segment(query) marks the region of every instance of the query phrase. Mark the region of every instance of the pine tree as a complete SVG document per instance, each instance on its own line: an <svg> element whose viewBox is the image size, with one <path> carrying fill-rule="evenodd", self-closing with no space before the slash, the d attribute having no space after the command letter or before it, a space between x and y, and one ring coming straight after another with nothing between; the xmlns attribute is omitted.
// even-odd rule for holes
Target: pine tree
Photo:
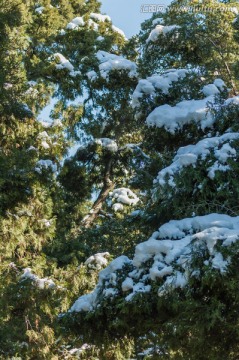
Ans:
<svg viewBox="0 0 239 360"><path fill-rule="evenodd" d="M65 92L62 96L64 101L73 98L64 88L75 74L70 75L68 70L56 66L59 60L53 45L59 38L59 30L81 12L85 13L99 9L99 3L92 1L86 5L78 2L53 2L44 1L37 5L33 2L13 1L1 1L1 78L1 153L0 157L1 171L1 210L0 214L1 232L1 315L0 357L4 359L16 356L28 359L39 359L64 357L64 351L61 347L64 342L56 342L58 330L57 314L66 308L73 289L88 289L93 279L82 269L77 270L78 282L72 275L77 271L71 266L67 271L57 268L57 259L46 255L45 248L49 247L56 235L57 207L59 203L56 199L61 196L62 190L57 180L58 171L69 144L66 134L72 127L71 119L63 125L59 118L53 118L52 123L36 120L43 108L47 105L58 88ZM91 33L91 29L86 29L86 33ZM65 284L67 277L69 281Z"/></svg>
<svg viewBox="0 0 239 360"><path fill-rule="evenodd" d="M195 7L198 3L177 1L171 5L168 12L145 23L141 37L143 54L139 66L140 79L132 97L138 123L146 122L142 149L150 154L151 170L155 171L156 162L158 158L158 171L143 217L153 226L162 225L147 241L136 246L133 261L125 256L118 257L99 274L99 281L94 291L79 298L70 309L65 321L84 336L87 341L110 343L128 336L134 343L135 349L131 356L140 357L183 359L236 359L238 355L237 318L237 273L235 265L238 257L238 231L237 180L238 134L237 129L238 107L236 67L238 49L235 13L231 9L235 3L223 4L215 1L205 4L212 9L203 12L203 4L194 12L175 12L175 6L188 6ZM228 41L224 42L226 32ZM167 70L173 66L178 69ZM150 23L156 28L150 29Z"/></svg>
<svg viewBox="0 0 239 360"><path fill-rule="evenodd" d="M79 244L79 234L91 227L99 215L107 217L103 209L110 189L107 172L122 185L125 164L131 156L131 150L123 149L130 124L134 121L129 103L129 94L134 89L137 79L134 62L120 56L129 53L132 61L136 55L134 41L125 46L126 40L124 34L112 24L109 17L100 15L98 1L83 2L49 1L20 3L14 1L2 2L1 13L1 66L2 70L1 117L2 150L1 161L1 261L1 354L2 358L17 356L24 358L75 358L74 353L67 350L76 342L78 347L82 345L82 340L70 334L58 324L57 315L67 309L79 291L83 293L93 287L98 267L88 270L88 266L80 265L79 260L85 259L93 252L81 237L80 250L76 259L70 248L74 242L68 240L72 238ZM86 143L85 152L80 149L74 158L68 160L61 166L67 150L75 139ZM36 121L42 110L53 98L58 99L51 114L51 121ZM102 192L99 198L100 205L88 225L83 220L84 216L97 206L91 202L92 194ZM113 69L118 60L123 63L123 71L107 70L104 78L99 65L106 59ZM114 234L118 223L114 218L110 225ZM98 242L103 238L104 226L100 235L94 229ZM116 154L114 148L118 140L122 150ZM107 129L103 129L103 115L109 123ZM118 102L114 102L111 95L114 90ZM98 166L98 176L93 174ZM95 73L95 80L89 75ZM100 349L92 349L95 354ZM91 228L87 236L91 236ZM133 200L137 199L133 193Z"/></svg>
<svg viewBox="0 0 239 360"><path fill-rule="evenodd" d="M0 172L1 201L0 210L1 237L0 334L0 358L5 359L124 359L128 358L217 359L236 359L238 355L237 247L238 229L237 181L238 159L238 20L236 16L238 5L230 1L199 3L192 1L174 1L165 14L157 14L143 24L140 35L128 40L122 31L114 26L109 17L100 13L100 2L93 0L87 1L43 0L38 2L2 1L0 15L0 53L1 77L0 131L1 135ZM50 119L38 119L47 116L42 111L49 103L51 107ZM73 144L77 150L71 156Z"/></svg>

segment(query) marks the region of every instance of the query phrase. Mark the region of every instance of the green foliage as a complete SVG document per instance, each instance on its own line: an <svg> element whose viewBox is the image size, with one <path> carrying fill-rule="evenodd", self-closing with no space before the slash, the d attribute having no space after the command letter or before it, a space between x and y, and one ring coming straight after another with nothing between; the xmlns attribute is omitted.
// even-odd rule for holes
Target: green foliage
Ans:
<svg viewBox="0 0 239 360"><path fill-rule="evenodd" d="M129 40L116 31L109 20L92 22L91 13L100 13L100 3L96 0L44 0L36 1L0 0L0 89L0 259L0 359L87 359L118 360L133 357L139 359L238 359L238 249L236 245L221 251L232 258L227 273L223 274L208 268L203 261L206 249L198 249L191 266L202 270L199 278L192 276L185 290L175 290L171 295L157 296L159 281L152 285L152 293L139 293L132 302L122 301L122 288L118 286L118 297L105 299L102 293L101 304L96 311L69 316L64 315L77 297L91 291L97 283L98 271L83 264L89 256L109 250L111 259L122 254L132 257L136 245L146 239L155 227L170 219L212 212L238 215L238 139L231 144L237 155L229 160L230 172L216 172L214 181L206 176L206 170L215 159L214 153L199 159L195 167L185 167L175 178L176 188L172 189L168 184L159 187L155 184L152 198L152 183L159 171L170 164L178 147L196 143L210 131L198 129L197 124L188 124L173 135L163 129L147 128L145 119L156 107L166 103L172 106L183 100L203 99L202 87L214 79L215 72L225 81L231 95L236 93L238 85L238 21L228 8L237 5L232 2L208 1L207 5L215 10L210 12L176 12L174 6L197 6L195 1L175 1L166 13L161 15L166 25L179 24L177 31L162 35L154 42L146 41L155 24L156 14L144 23L140 35ZM167 95L158 89L153 96L143 95L138 109L132 109L132 96L139 79L164 71L172 67L184 67L190 70L187 76L171 86ZM209 135L219 136L229 131L238 131L238 105L223 106L229 91L224 89L211 109L216 121ZM125 57L138 65L138 73L130 77L127 69L109 71L108 76L102 76L98 50ZM110 191L120 187L131 188L140 199L137 205L125 205L121 211L113 211ZM66 27L75 17L83 17L85 23L74 30ZM60 68L60 57L55 54L62 54L74 68L74 72L65 67ZM114 150L102 145L99 139L109 139L116 145ZM122 280L131 265L116 274ZM43 110L49 103L51 108L49 120ZM78 148L73 156L69 156L72 144ZM93 80L89 75L93 70L96 74ZM216 11L219 4L224 11Z"/></svg>
<svg viewBox="0 0 239 360"><path fill-rule="evenodd" d="M202 1L200 4L196 1L179 1L177 0L172 2L165 14L161 15L164 25L178 25L179 29L160 36L156 42L148 42L144 48L142 63L142 69L145 69L143 75L149 75L155 71L159 72L163 69L178 67L199 67L203 75L209 79L213 77L215 72L232 86L234 93L237 87L234 83L236 75L234 71L234 66L238 49L238 42L235 41L236 31L232 23L235 18L235 13L230 9L239 5L235 2L232 2L224 4L218 1ZM141 37L144 44L150 32L150 27L153 21L148 19L142 27ZM155 18L160 17L158 14Z"/></svg>

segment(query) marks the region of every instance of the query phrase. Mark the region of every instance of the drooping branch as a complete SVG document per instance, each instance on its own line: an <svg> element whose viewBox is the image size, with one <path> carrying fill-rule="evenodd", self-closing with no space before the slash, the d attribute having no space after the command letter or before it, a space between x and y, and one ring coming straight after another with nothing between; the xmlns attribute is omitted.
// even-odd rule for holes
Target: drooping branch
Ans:
<svg viewBox="0 0 239 360"><path fill-rule="evenodd" d="M212 45L216 48L218 52L221 57L224 64L225 68L227 72L232 86L233 92L235 96L238 94L235 83L233 79L233 77L229 66L227 62L223 53L219 47L212 39L208 38L208 39Z"/></svg>
<svg viewBox="0 0 239 360"><path fill-rule="evenodd" d="M235 82L234 82L232 73L231 72L230 68L227 61L226 60L223 52L220 47L220 46L217 45L210 37L203 35L211 44L213 46L220 56L222 60L224 67L225 68L227 73L232 87L233 93L234 96L238 95L238 93ZM203 37L198 33L197 35L200 37Z"/></svg>

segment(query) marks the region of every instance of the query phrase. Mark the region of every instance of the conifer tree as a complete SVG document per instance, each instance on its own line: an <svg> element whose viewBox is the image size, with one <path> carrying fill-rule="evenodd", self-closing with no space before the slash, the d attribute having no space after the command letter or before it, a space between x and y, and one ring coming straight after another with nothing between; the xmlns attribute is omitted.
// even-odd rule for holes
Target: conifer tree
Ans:
<svg viewBox="0 0 239 360"><path fill-rule="evenodd" d="M154 232L148 240L136 246L133 261L126 256L121 256L112 261L99 275L99 281L93 292L80 297L73 305L65 319L89 341L97 342L107 338L114 342L127 336L133 341L135 348L131 356L138 358L207 359L236 359L238 355L237 323L239 319L236 315L238 304L236 292L237 276L236 268L238 247L237 165L238 149L237 119L238 115L237 76L236 72L238 48L235 13L239 10L235 3L206 2L210 9L203 11L203 5L196 11L175 11L175 7L184 6L195 7L198 3L175 1L167 12L146 22L141 33L142 55L138 72L141 76L132 97L132 103L138 123L146 122L143 140L143 151L150 149L152 168L159 152L158 171L151 190L151 199L147 202L143 217L153 226L161 225L158 231Z"/></svg>
<svg viewBox="0 0 239 360"><path fill-rule="evenodd" d="M1 211L0 215L1 231L1 284L0 289L1 297L1 321L0 352L3 359L15 356L32 359L59 358L64 357L64 350L56 339L58 333L57 314L67 306L67 297L72 298L67 288L86 289L92 281L83 269L76 272L82 281L81 285L71 276L77 269L69 267L66 274L63 269L57 269L56 257L46 255L45 248L49 247L56 235L57 209L62 190L57 181L57 174L69 143L66 134L73 125L70 118L53 118L51 122L36 120L43 108L47 105L58 88L65 103L73 97L65 88L71 79L79 75L75 72L69 75L69 71L58 63L63 57L56 54L53 44L59 43L59 31L78 15L98 10L99 4L94 1L87 3L73 2L23 2L13 1L1 1L1 54L0 58L1 64L1 153L0 157L1 171ZM91 29L86 28L86 33L91 33ZM59 279L64 286L59 286ZM66 284L66 278L71 280Z"/></svg>
<svg viewBox="0 0 239 360"><path fill-rule="evenodd" d="M108 187L107 168L111 174L115 170L114 178L123 186L124 165L130 157L131 151L123 148L126 142L127 130L124 125L130 126L133 119L129 103L129 94L135 86L137 76L135 64L121 56L129 53L132 61L136 55L134 51L134 40L125 47L126 39L121 30L113 26L109 17L100 14L98 1L83 2L49 1L20 3L14 1L1 3L1 37L2 41L1 58L2 75L1 80L1 132L2 136L1 175L1 280L1 354L3 358L17 356L24 358L74 358L74 352L67 351L77 340L58 325L57 314L66 310L78 292L88 290L96 280L95 273L99 267L89 269L79 263L79 258L86 260L88 253L92 254L86 239L75 239L80 243L81 251L76 261L67 243L68 238L76 238L75 233L91 227L99 215L113 186ZM75 157L62 164L67 149L75 139L85 142L85 153L80 149ZM58 99L51 114L51 121L36 121L43 108L50 102L52 97ZM103 198L99 195L100 205L91 221L85 224L82 217L97 207L91 201L92 193L103 192ZM116 136L122 149L115 154ZM109 67L104 74L100 67L105 61ZM138 199L133 192L129 204ZM116 103L112 100L111 92L115 92ZM103 116L109 127L104 130ZM116 228L116 220L110 227ZM78 339L78 346L82 345L82 341ZM116 163L122 165L116 170ZM118 69L117 62L123 63ZM101 237L95 232L99 242ZM107 260L102 257L103 265ZM98 175L94 174L97 166Z"/></svg>
<svg viewBox="0 0 239 360"><path fill-rule="evenodd" d="M236 359L238 355L238 297L237 293L238 215L237 193L238 147L238 5L231 1L174 1L165 13L155 15L144 23L140 35L128 40L120 29L116 28L109 17L100 13L100 3L95 0L49 0L31 1L2 0L0 14L0 64L1 68L0 121L1 146L0 161L0 229L1 233L0 302L0 358L5 359L124 359L128 358L213 359ZM50 117L42 110L50 104Z"/></svg>

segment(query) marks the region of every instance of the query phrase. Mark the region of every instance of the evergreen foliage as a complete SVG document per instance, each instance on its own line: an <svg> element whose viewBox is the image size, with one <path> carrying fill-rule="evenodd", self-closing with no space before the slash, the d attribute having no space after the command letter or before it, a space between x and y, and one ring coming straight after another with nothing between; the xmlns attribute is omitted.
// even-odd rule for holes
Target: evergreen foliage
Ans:
<svg viewBox="0 0 239 360"><path fill-rule="evenodd" d="M211 1L203 2L174 0L165 13L155 14L143 24L139 35L129 39L114 25L109 17L100 13L100 3L96 0L38 0L0 0L0 217L0 359L7 359L181 359L237 359L239 355L238 342L238 181L239 116L238 77L239 29L238 4L232 1ZM180 242L184 245L176 252L172 251ZM46 115L47 105L51 115Z"/></svg>

